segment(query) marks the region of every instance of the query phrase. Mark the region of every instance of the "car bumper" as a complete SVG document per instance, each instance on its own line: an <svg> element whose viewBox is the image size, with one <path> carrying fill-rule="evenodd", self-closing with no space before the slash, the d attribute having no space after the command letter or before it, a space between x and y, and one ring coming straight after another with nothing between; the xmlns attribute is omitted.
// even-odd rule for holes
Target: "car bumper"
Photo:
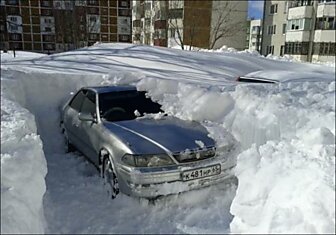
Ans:
<svg viewBox="0 0 336 235"><path fill-rule="evenodd" d="M122 168L119 168L119 179L122 179L121 190L125 193L133 196L149 198L153 198L160 196L178 193L201 188L216 184L227 180L234 177L233 170L236 162L230 161L223 162L210 160L197 163L185 164L182 166L178 166L153 169L140 169L126 170ZM186 181L182 181L182 174L183 172L216 165L217 164L221 164L221 170L220 174L205 177Z"/></svg>

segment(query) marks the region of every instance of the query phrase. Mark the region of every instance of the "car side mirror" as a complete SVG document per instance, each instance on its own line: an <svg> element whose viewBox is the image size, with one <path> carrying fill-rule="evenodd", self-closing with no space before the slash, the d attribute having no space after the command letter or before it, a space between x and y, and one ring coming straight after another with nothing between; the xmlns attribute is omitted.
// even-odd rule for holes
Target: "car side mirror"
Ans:
<svg viewBox="0 0 336 235"><path fill-rule="evenodd" d="M78 116L79 120L84 121L88 121L97 122L96 118L94 117L89 113L79 113Z"/></svg>

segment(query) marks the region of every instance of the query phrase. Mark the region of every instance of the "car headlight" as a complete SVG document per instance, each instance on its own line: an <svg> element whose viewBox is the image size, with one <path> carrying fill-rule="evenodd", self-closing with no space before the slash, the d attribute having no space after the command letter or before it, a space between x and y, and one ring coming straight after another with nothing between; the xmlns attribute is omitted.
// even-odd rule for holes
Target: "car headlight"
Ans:
<svg viewBox="0 0 336 235"><path fill-rule="evenodd" d="M235 145L231 143L229 144L220 146L217 148L217 152L221 154L230 152L235 149Z"/></svg>
<svg viewBox="0 0 336 235"><path fill-rule="evenodd" d="M166 166L173 165L175 164L173 160L166 154L162 154L144 155L136 155L126 154L122 157L122 161L128 165L136 167L153 167Z"/></svg>

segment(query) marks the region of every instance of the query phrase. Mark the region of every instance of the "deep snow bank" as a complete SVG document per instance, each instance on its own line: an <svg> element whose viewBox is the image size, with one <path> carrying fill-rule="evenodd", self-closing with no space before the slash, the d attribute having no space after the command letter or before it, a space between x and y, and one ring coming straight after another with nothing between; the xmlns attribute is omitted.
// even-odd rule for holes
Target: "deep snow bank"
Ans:
<svg viewBox="0 0 336 235"><path fill-rule="evenodd" d="M259 147L254 146L239 155L236 170L236 174L239 179L237 193L231 206L231 213L235 216L230 226L233 233L255 233L259 234L274 233L278 233L295 234L299 233L316 234L335 234L335 144L330 144L324 145L316 139L316 143L311 146L299 140L294 140L290 142L281 141L279 142L270 141L266 144ZM333 135L329 132L327 137L320 133L318 138L327 139L328 144L332 139ZM313 130L319 133L320 130Z"/></svg>
<svg viewBox="0 0 336 235"><path fill-rule="evenodd" d="M1 94L1 233L44 233L43 196L46 190L46 187L44 178L47 172L47 167L42 148L42 141L36 133L36 129L34 117L30 112L23 108L15 102L9 100Z"/></svg>
<svg viewBox="0 0 336 235"><path fill-rule="evenodd" d="M301 232L312 233L335 232L335 213L334 209L335 177L334 141L335 131L335 82L291 83L276 85L237 85L231 81L237 76L263 69L313 72L316 77L334 76L334 70L325 66L293 63L262 58L253 54L233 52L223 53L198 53L147 47L108 44L52 56L42 59L9 62L4 65L6 80L1 83L20 103L35 115L39 131L45 142L44 150L48 152L58 152L61 147L58 125L58 108L71 91L86 85L133 83L141 90L147 90L153 98L161 103L166 112L184 119L200 121L220 145L231 145L239 142L244 151L238 156L236 174L239 180L239 187L231 208L234 219L231 225L231 233L255 232L259 233L278 232ZM311 217L318 212L316 219ZM132 72L125 73L126 69Z"/></svg>
<svg viewBox="0 0 336 235"><path fill-rule="evenodd" d="M245 151L238 155L235 173L239 181L237 193L231 206L231 212L234 216L231 226L231 233L335 233L335 81L322 79L327 75L321 75L321 82L297 82L278 85L243 85L223 91L213 88L207 89L195 86L147 78L140 81L137 85L139 90L148 90L152 97L160 102L165 110L171 114L184 119L201 121L208 129L219 145L226 145L231 142L230 133L237 139Z"/></svg>

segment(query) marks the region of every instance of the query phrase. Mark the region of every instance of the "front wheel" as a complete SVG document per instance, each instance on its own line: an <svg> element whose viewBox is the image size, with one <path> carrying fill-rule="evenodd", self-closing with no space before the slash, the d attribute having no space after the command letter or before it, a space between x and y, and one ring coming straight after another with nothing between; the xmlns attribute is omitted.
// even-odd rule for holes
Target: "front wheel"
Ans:
<svg viewBox="0 0 336 235"><path fill-rule="evenodd" d="M70 143L66 130L64 128L62 129L64 140L64 147L65 153L75 152L74 151L76 150L74 146Z"/></svg>
<svg viewBox="0 0 336 235"><path fill-rule="evenodd" d="M117 195L118 193L119 195L119 188L118 181L117 177L113 168L113 166L109 157L105 157L103 164L103 174L104 186L108 194L111 199L115 199Z"/></svg>

